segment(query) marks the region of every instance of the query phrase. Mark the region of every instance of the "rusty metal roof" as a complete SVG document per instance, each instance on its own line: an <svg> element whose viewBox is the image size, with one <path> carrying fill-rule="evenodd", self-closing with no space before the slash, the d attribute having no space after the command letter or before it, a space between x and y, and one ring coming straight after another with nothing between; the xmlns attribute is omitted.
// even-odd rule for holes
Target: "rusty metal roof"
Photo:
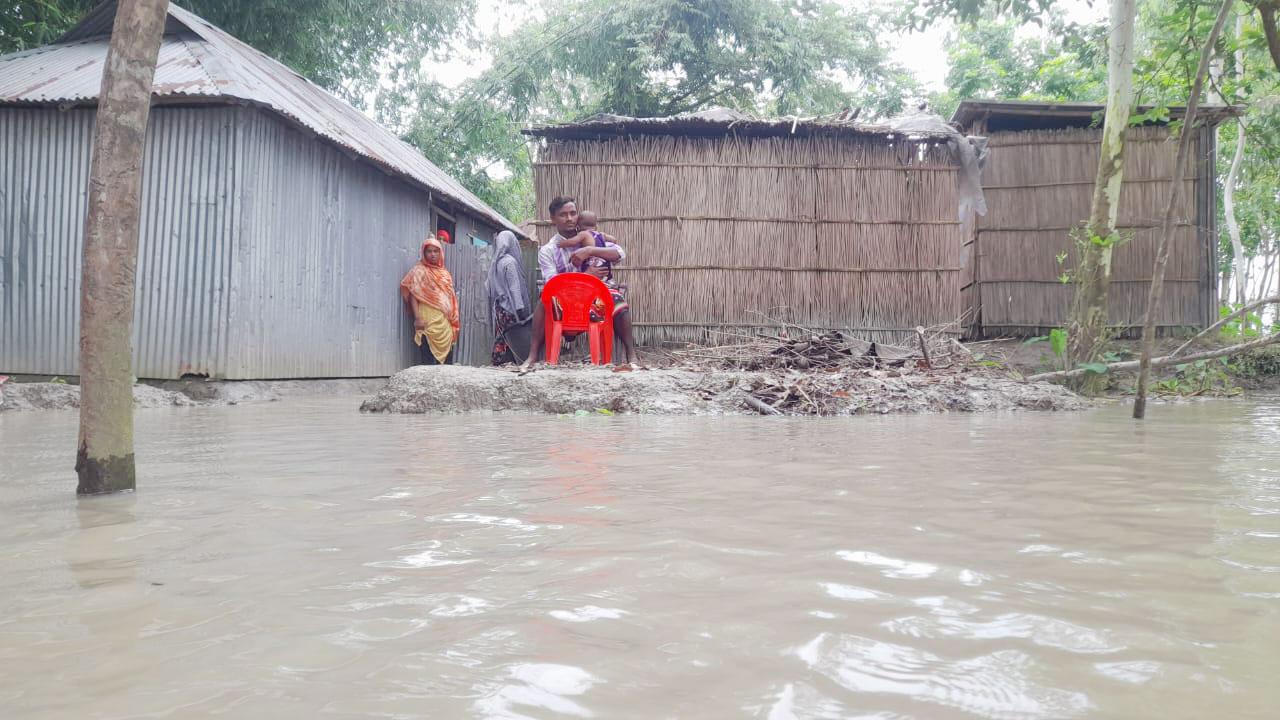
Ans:
<svg viewBox="0 0 1280 720"><path fill-rule="evenodd" d="M158 103L197 100L255 104L270 110L381 167L385 171L404 178L502 227L523 235L520 229L387 129L281 63L256 50L199 17L171 3L152 90ZM97 102L115 5L112 1L100 6L55 44L0 57L0 105L71 105Z"/></svg>

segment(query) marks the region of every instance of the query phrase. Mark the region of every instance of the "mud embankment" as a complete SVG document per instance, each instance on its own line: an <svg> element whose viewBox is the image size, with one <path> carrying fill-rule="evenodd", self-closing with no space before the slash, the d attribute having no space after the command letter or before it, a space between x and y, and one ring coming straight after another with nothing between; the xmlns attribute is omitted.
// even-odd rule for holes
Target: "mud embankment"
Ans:
<svg viewBox="0 0 1280 720"><path fill-rule="evenodd" d="M359 379L258 381L211 381L202 379L144 382L133 385L135 407L144 408L233 405L257 402L272 402L295 397L341 396L366 397L385 385L385 378ZM10 380L0 384L0 411L69 410L79 409L80 389L78 385L61 382L17 382Z"/></svg>
<svg viewBox="0 0 1280 720"><path fill-rule="evenodd" d="M397 373L379 392L360 407L365 412L412 413L457 413L481 411L510 411L559 414L601 411L658 415L715 415L772 413L842 415L941 412L981 412L1007 410L1077 410L1089 404L1062 387L1046 383L1029 383L983 374L906 372L866 369L825 372L662 369L619 373L607 368L585 367L544 368L523 376L509 370L455 366L439 367L419 366ZM808 400L780 404L777 410L766 410L749 400L766 387L795 387Z"/></svg>

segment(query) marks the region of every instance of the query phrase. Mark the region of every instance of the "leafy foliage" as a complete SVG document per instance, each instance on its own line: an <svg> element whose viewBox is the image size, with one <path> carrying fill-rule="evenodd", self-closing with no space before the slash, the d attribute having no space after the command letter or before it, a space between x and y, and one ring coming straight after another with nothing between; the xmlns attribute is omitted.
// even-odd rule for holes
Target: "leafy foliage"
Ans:
<svg viewBox="0 0 1280 720"><path fill-rule="evenodd" d="M959 27L948 36L947 53L950 69L946 78L947 90L932 103L941 112L951 113L961 100L971 98L1065 101L1102 101L1106 91L1105 25L1083 25L1065 22L1059 15L1051 15L1045 20L1046 32L1027 33L1020 22L1005 18L985 18Z"/></svg>
<svg viewBox="0 0 1280 720"><path fill-rule="evenodd" d="M393 85L406 82L416 71L417 61L432 53L472 15L476 0L400 0L396 2L372 2L351 0L184 0L181 5L259 50L275 58L322 86L359 102L382 82ZM53 42L101 0L20 0L5 4L14 8L0 14L0 54Z"/></svg>
<svg viewBox="0 0 1280 720"><path fill-rule="evenodd" d="M887 59L890 54L881 39L891 28L891 17L878 11L856 10L832 0L575 0L543 3L544 17L493 43L494 66L456 91L419 91L416 115L408 120L407 138L494 206L519 219L533 212L528 150L517 130L530 123L567 121L600 112L643 117L670 115L719 105L767 115L817 115L862 106L864 118L898 113L919 90L908 72Z"/></svg>

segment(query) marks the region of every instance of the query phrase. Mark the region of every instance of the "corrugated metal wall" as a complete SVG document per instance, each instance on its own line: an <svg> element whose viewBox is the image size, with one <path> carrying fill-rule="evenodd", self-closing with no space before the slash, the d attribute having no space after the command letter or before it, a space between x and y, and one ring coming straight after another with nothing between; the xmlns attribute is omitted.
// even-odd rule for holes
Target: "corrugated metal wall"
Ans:
<svg viewBox="0 0 1280 720"><path fill-rule="evenodd" d="M399 280L417 259L422 239L434 230L435 215L429 195L304 134L264 111L243 109L240 127L241 162L238 172L241 230L234 273L230 328L233 341L224 376L230 378L347 377L388 375L416 363L417 354L411 340L412 325L399 296ZM488 327L484 283L493 248L471 244L471 235L491 243L495 229L467 214L457 215L456 243L446 248L446 262L455 279L464 324L454 362L475 365L489 364L493 333Z"/></svg>
<svg viewBox="0 0 1280 720"><path fill-rule="evenodd" d="M415 362L410 323L400 301L397 283L416 258L421 240L434 227L430 196L254 108L154 108L144 172L143 227L139 250L134 338L136 376L173 379L189 372L230 379L386 376ZM80 262L94 110L0 108L0 372L72 375L77 373ZM457 362L487 365L492 341L485 304L484 281L493 248L471 245L470 235L491 242L495 229L468 215L458 216L459 241L447 254L463 306L464 326Z"/></svg>
<svg viewBox="0 0 1280 720"><path fill-rule="evenodd" d="M224 326L235 208L228 200L231 194L235 110L228 108L156 108L151 115L145 164L134 327L135 373L141 377L176 377L186 372L214 372L225 350ZM71 375L78 372L79 279L94 110L0 108L0 372Z"/></svg>
<svg viewBox="0 0 1280 720"><path fill-rule="evenodd" d="M493 241L496 230L472 217L459 217L455 243L446 248L446 264L453 276L459 300L462 326L455 358L456 363L470 365L487 365L491 363L491 354L494 336L488 321L486 278L493 259ZM473 237L486 244L478 245L473 243Z"/></svg>
<svg viewBox="0 0 1280 720"><path fill-rule="evenodd" d="M241 164L237 171L242 228L235 258L229 330L234 341L228 356L225 378L351 377L388 375L412 364L411 326L401 304L398 281L416 259L422 238L431 228L430 196L299 132L260 110L244 109L239 126Z"/></svg>

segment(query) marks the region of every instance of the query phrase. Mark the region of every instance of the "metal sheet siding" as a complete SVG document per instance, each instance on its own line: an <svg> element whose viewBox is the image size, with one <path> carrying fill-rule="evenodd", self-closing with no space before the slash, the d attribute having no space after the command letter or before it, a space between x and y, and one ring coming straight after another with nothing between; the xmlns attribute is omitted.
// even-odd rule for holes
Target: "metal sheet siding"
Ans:
<svg viewBox="0 0 1280 720"><path fill-rule="evenodd" d="M229 332L232 339L225 376L229 378L275 378L384 376L414 364L410 324L399 295L399 279L416 260L422 238L431 228L431 207L429 195L315 140L261 110L240 109L239 234L234 264Z"/></svg>
<svg viewBox="0 0 1280 720"><path fill-rule="evenodd" d="M192 98L215 98L236 105L245 102L266 106L337 145L358 154L387 171L402 176L451 199L475 215L486 217L489 223L519 229L391 131L292 70L182 8L171 4L154 79L153 95L175 101ZM0 103L50 103L91 101L98 96L107 51L110 22L116 10L113 3L103 3L57 44L0 56Z"/></svg>
<svg viewBox="0 0 1280 720"><path fill-rule="evenodd" d="M454 278L456 291L459 298L462 328L456 353L456 363L479 366L491 364L491 355L494 337L488 316L487 274L493 258L493 240L496 230L472 216L460 216L458 222L456 243L446 249L446 264ZM473 237L485 244L479 245L473 244Z"/></svg>
<svg viewBox="0 0 1280 720"><path fill-rule="evenodd" d="M190 372L218 375L225 350L226 297L234 229L234 206L230 204L235 108L156 108L151 116L143 176L143 196L134 327L134 373L140 377L169 378ZM0 108L0 372L75 375L78 371L79 279L94 110L72 110Z"/></svg>

